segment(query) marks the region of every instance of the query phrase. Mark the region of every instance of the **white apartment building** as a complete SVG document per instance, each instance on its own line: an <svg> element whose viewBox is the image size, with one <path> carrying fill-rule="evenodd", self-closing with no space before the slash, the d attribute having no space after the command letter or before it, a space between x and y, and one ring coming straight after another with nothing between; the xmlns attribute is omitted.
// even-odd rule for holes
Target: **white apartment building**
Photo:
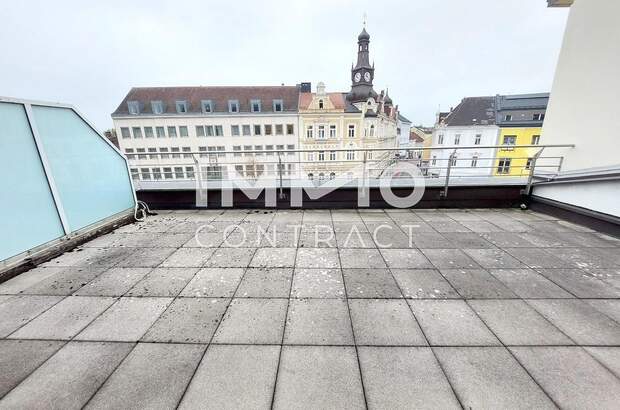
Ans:
<svg viewBox="0 0 620 410"><path fill-rule="evenodd" d="M144 181L169 181L195 179L198 161L203 172L203 179L216 180L244 177L277 176L277 166L279 155L283 164L283 173L288 177L296 172L298 158L296 154L285 151L297 149L299 126L298 108L299 86L275 86L271 87L158 87L132 88L112 116L120 148L130 161L130 169L134 179ZM256 153L242 153L237 151L256 151Z"/></svg>
<svg viewBox="0 0 620 410"><path fill-rule="evenodd" d="M438 123L433 131L432 144L433 149L430 153L428 175L441 177L446 175L448 165L451 161L453 169L452 175L465 176L492 176L494 159L496 148L475 148L497 144L499 133L499 127L495 125L495 97L469 97L463 99L460 104ZM473 149L459 149L459 147L473 147ZM450 161L450 156L454 153L454 157Z"/></svg>

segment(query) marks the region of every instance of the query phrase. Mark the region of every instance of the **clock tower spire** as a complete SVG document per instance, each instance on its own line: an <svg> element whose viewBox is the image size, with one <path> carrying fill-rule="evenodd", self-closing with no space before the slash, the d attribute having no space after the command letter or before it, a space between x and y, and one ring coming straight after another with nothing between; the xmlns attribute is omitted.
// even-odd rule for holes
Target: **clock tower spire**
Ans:
<svg viewBox="0 0 620 410"><path fill-rule="evenodd" d="M369 97L376 98L378 94L373 90L374 66L370 64L369 53L369 48L370 36L365 28L365 20L364 22L364 27L358 37L358 50L357 63L351 70L351 79L352 83L350 92L347 96L347 99L352 102L357 102L366 101Z"/></svg>

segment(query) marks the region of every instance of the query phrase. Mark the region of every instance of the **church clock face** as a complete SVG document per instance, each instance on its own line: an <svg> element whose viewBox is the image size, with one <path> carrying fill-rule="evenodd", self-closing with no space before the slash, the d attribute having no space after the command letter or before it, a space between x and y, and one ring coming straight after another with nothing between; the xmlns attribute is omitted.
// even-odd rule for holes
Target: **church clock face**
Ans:
<svg viewBox="0 0 620 410"><path fill-rule="evenodd" d="M357 72L354 77L355 82L359 82L361 79L361 74L358 72Z"/></svg>
<svg viewBox="0 0 620 410"><path fill-rule="evenodd" d="M364 78L366 82L370 82L371 76L369 72L365 72L364 74Z"/></svg>

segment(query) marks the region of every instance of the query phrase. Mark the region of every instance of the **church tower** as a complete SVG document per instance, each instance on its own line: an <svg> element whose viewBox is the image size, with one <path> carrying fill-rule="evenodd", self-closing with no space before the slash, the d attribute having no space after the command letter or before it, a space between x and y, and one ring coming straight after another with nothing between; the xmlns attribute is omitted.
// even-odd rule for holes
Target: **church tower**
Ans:
<svg viewBox="0 0 620 410"><path fill-rule="evenodd" d="M369 59L369 47L370 37L364 27L358 38L358 52L357 63L351 70L351 82L352 80L351 90L346 97L351 103L360 102L365 102L369 97L376 98L378 94L373 90L374 68L374 64L371 66Z"/></svg>

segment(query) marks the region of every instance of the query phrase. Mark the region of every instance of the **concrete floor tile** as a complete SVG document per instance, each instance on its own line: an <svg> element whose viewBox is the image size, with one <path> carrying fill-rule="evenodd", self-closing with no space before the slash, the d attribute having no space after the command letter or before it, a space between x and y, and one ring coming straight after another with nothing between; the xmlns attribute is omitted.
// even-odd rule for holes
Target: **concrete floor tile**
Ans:
<svg viewBox="0 0 620 410"><path fill-rule="evenodd" d="M243 278L235 294L235 297L248 297L271 298L289 298L293 275L293 268L248 268L243 276Z"/></svg>
<svg viewBox="0 0 620 410"><path fill-rule="evenodd" d="M72 294L91 281L107 269L105 268L79 267L64 268L56 274L40 281L22 292L23 294L40 295L62 295L66 296Z"/></svg>
<svg viewBox="0 0 620 410"><path fill-rule="evenodd" d="M422 249L423 254L428 258L434 267L441 269L448 268L446 269L455 268L481 268L474 260L459 249Z"/></svg>
<svg viewBox="0 0 620 410"><path fill-rule="evenodd" d="M240 345L210 345L191 382L184 397L180 404L179 409L183 410L196 409L269 409L271 404L279 358L280 346Z"/></svg>
<svg viewBox="0 0 620 410"><path fill-rule="evenodd" d="M561 408L580 408L617 409L620 402L620 380L597 362L581 348L577 347L512 347L510 349L521 363L541 386Z"/></svg>
<svg viewBox="0 0 620 410"><path fill-rule="evenodd" d="M428 222L436 231L442 233L469 232L473 231L465 224L471 224L471 222L464 221L460 223L452 220L446 220L444 221L430 221ZM482 223L474 223L479 229Z"/></svg>
<svg viewBox="0 0 620 410"><path fill-rule="evenodd" d="M265 235L262 236L258 245L261 248L297 248L299 243L299 233L281 231L277 228L275 228Z"/></svg>
<svg viewBox="0 0 620 410"><path fill-rule="evenodd" d="M541 299L537 300L527 300L527 302L552 323L572 339L579 344L588 345L613 345L620 344L620 324L614 321L610 318L586 303L579 300L566 299L546 300Z"/></svg>
<svg viewBox="0 0 620 410"><path fill-rule="evenodd" d="M125 297L120 299L104 313L94 321L74 339L79 340L116 341L138 341L144 334L164 311L172 301L172 298L147 298Z"/></svg>
<svg viewBox="0 0 620 410"><path fill-rule="evenodd" d="M477 221L462 221L461 223L465 228L469 230L477 233L494 232L501 232L505 230L492 223L487 221L479 220ZM458 232L465 232L463 231L455 231Z"/></svg>
<svg viewBox="0 0 620 410"><path fill-rule="evenodd" d="M3 398L0 407L8 409L39 409L43 408L66 409L81 409L101 385L131 350L133 345L128 343L70 342L61 349L26 379Z"/></svg>
<svg viewBox="0 0 620 410"><path fill-rule="evenodd" d="M468 299L501 298L515 298L516 296L513 292L500 281L493 276L488 271L481 269L442 269L440 272L463 298Z"/></svg>
<svg viewBox="0 0 620 410"><path fill-rule="evenodd" d="M615 298L620 297L620 288L615 288L603 281L581 269L537 269L539 273L579 298Z"/></svg>
<svg viewBox="0 0 620 410"><path fill-rule="evenodd" d="M81 296L122 296L136 283L146 275L152 268L111 268L100 275L86 285L79 289L75 294Z"/></svg>
<svg viewBox="0 0 620 410"><path fill-rule="evenodd" d="M366 396L369 408L394 409L461 409L460 405L430 348L424 347L361 347L359 349L359 358Z"/></svg>
<svg viewBox="0 0 620 410"><path fill-rule="evenodd" d="M401 300L371 299L348 299L355 337L357 345L408 345L423 346L427 344L420 328L405 301Z"/></svg>
<svg viewBox="0 0 620 410"><path fill-rule="evenodd" d="M362 231L358 231L352 230L350 231L340 232L336 232L336 239L338 248L342 249L345 248L365 248L372 249L377 247L372 237L369 233Z"/></svg>
<svg viewBox="0 0 620 410"><path fill-rule="evenodd" d="M55 341L15 340L0 340L0 399L4 396L51 356L63 346L64 342Z"/></svg>
<svg viewBox="0 0 620 410"><path fill-rule="evenodd" d="M281 344L288 300L284 299L233 299L213 339L213 343L228 344Z"/></svg>
<svg viewBox="0 0 620 410"><path fill-rule="evenodd" d="M61 272L65 268L59 267L38 267L25 272L24 272L7 281L0 284L0 294L5 295L13 295L18 294L40 282L43 280L48 278Z"/></svg>
<svg viewBox="0 0 620 410"><path fill-rule="evenodd" d="M124 259L122 259L115 267L157 267L173 253L175 252L175 248L138 248Z"/></svg>
<svg viewBox="0 0 620 410"><path fill-rule="evenodd" d="M599 279L612 286L615 288L620 289L620 267L615 269L586 269L587 272L598 279Z"/></svg>
<svg viewBox="0 0 620 410"><path fill-rule="evenodd" d="M532 242L528 241L517 233L513 232L489 232L480 234L480 236L490 243L500 248L519 248L523 247L530 248L534 248L535 246Z"/></svg>
<svg viewBox="0 0 620 410"><path fill-rule="evenodd" d="M340 268L340 263L338 254L338 250L334 248L299 248L297 252L296 267L299 268Z"/></svg>
<svg viewBox="0 0 620 410"><path fill-rule="evenodd" d="M487 249L494 248L494 245L483 238L479 233L470 232L468 233L453 233L445 234L447 241L453 245L451 246L437 246L437 248L445 248L452 247L462 249ZM420 246L420 248L431 248L424 245Z"/></svg>
<svg viewBox="0 0 620 410"><path fill-rule="evenodd" d="M149 342L178 343L209 343L213 334L218 326L229 303L228 299L218 298L214 299L206 298L176 298L167 309L153 324L141 340Z"/></svg>
<svg viewBox="0 0 620 410"><path fill-rule="evenodd" d="M505 345L570 345L574 344L569 338L526 303L521 300L471 300L467 302L491 330Z"/></svg>
<svg viewBox="0 0 620 410"><path fill-rule="evenodd" d="M273 406L274 409L285 409L289 410L315 408L352 409L365 409L365 404L363 390L355 351L354 347L313 346L283 346L282 350L279 370Z"/></svg>
<svg viewBox="0 0 620 410"><path fill-rule="evenodd" d="M59 302L64 298L60 296L8 296L8 300L4 301L0 306L0 339L7 336L36 317L40 314Z"/></svg>
<svg viewBox="0 0 620 410"><path fill-rule="evenodd" d="M252 259L255 249L256 248L218 248L204 266L207 267L247 267Z"/></svg>
<svg viewBox="0 0 620 410"><path fill-rule="evenodd" d="M380 249L381 253L385 260L389 268L414 269L418 269L433 268L433 266L421 251L416 249Z"/></svg>
<svg viewBox="0 0 620 410"><path fill-rule="evenodd" d="M296 268L294 272L293 283L291 291L291 297L296 298L345 298L345 289L342 274L340 269L327 269L329 268L318 269Z"/></svg>
<svg viewBox="0 0 620 410"><path fill-rule="evenodd" d="M616 375L616 377L620 378L620 347L584 347L585 350L605 367L610 371Z"/></svg>
<svg viewBox="0 0 620 410"><path fill-rule="evenodd" d="M198 268L204 265L215 251L213 248L179 248L174 251L159 267L194 267Z"/></svg>
<svg viewBox="0 0 620 410"><path fill-rule="evenodd" d="M488 329L469 306L463 300L417 300L409 299L408 302L428 341L433 346L465 346L488 345L500 345L499 341Z"/></svg>
<svg viewBox="0 0 620 410"><path fill-rule="evenodd" d="M460 298L459 295L449 283L437 270L431 269L392 269L391 271L399 286L405 298L438 299Z"/></svg>
<svg viewBox="0 0 620 410"><path fill-rule="evenodd" d="M557 257L552 254L547 252L543 249L535 248L503 248L506 251L529 267L534 269L549 268L571 268L572 266L570 263Z"/></svg>
<svg viewBox="0 0 620 410"><path fill-rule="evenodd" d="M343 268L387 268L386 264L379 250L372 248L374 249L339 249L340 260Z"/></svg>
<svg viewBox="0 0 620 410"><path fill-rule="evenodd" d="M295 248L261 248L257 250L252 259L249 266L254 267L274 268L291 267L295 266L295 260L297 249Z"/></svg>
<svg viewBox="0 0 620 410"><path fill-rule="evenodd" d="M313 231L303 230L300 235L299 240L299 248L336 248L337 244L336 237L334 231L330 229L326 230L318 230L318 233Z"/></svg>
<svg viewBox="0 0 620 410"><path fill-rule="evenodd" d="M600 312L603 313L617 322L620 323L620 299L590 299L588 300L584 299L583 301L587 303L594 308Z"/></svg>
<svg viewBox="0 0 620 410"><path fill-rule="evenodd" d="M198 268L154 268L130 289L126 294L128 296L147 296L176 297L199 270Z"/></svg>
<svg viewBox="0 0 620 410"><path fill-rule="evenodd" d="M557 249L546 249L545 251L552 254L568 263L573 267L582 269L613 268L618 267L620 263L614 259L605 257L600 251L596 254L589 248L559 248ZM617 258L617 249L613 249L614 253Z"/></svg>
<svg viewBox="0 0 620 410"><path fill-rule="evenodd" d="M419 233L415 233L411 235L411 239L413 247L419 248L430 249L436 249L455 248L454 244L445 237L439 233L435 232L421 232Z"/></svg>
<svg viewBox="0 0 620 410"><path fill-rule="evenodd" d="M240 282L244 272L244 268L202 268L196 274L183 290L180 295L186 297L232 297Z"/></svg>
<svg viewBox="0 0 620 410"><path fill-rule="evenodd" d="M530 269L491 269L488 271L521 298L573 298L574 296L564 290L535 271Z"/></svg>
<svg viewBox="0 0 620 410"><path fill-rule="evenodd" d="M18 339L45 339L68 340L72 338L116 301L110 297L88 297L70 296L56 304L46 311L12 334L9 338Z"/></svg>
<svg viewBox="0 0 620 410"><path fill-rule="evenodd" d="M399 249L404 249L413 247L410 237L401 230L399 226L391 224L390 225L384 224L380 224L374 227L368 226L369 231L375 243L378 248ZM389 226L390 229L384 229L383 226Z"/></svg>
<svg viewBox="0 0 620 410"><path fill-rule="evenodd" d="M346 300L340 299L292 299L289 304L284 338L284 344L329 345L354 345L353 337L349 312Z"/></svg>
<svg viewBox="0 0 620 410"><path fill-rule="evenodd" d="M176 407L193 375L206 347L205 345L171 344L160 344L140 343L132 351L88 403L85 409L101 409L126 408L130 406L134 408L153 409L170 409Z"/></svg>
<svg viewBox="0 0 620 410"><path fill-rule="evenodd" d="M480 265L484 268L494 268L498 269L503 268L525 268L526 266L521 262L501 249L464 249L463 251L466 253Z"/></svg>
<svg viewBox="0 0 620 410"><path fill-rule="evenodd" d="M403 298L402 294L396 282L388 269L372 268L374 269L343 269L343 275L348 298Z"/></svg>
<svg viewBox="0 0 620 410"><path fill-rule="evenodd" d="M515 409L551 409L555 408L553 403L505 348L501 347L441 347L433 349L458 397L464 408L469 409L502 409L506 408Z"/></svg>

